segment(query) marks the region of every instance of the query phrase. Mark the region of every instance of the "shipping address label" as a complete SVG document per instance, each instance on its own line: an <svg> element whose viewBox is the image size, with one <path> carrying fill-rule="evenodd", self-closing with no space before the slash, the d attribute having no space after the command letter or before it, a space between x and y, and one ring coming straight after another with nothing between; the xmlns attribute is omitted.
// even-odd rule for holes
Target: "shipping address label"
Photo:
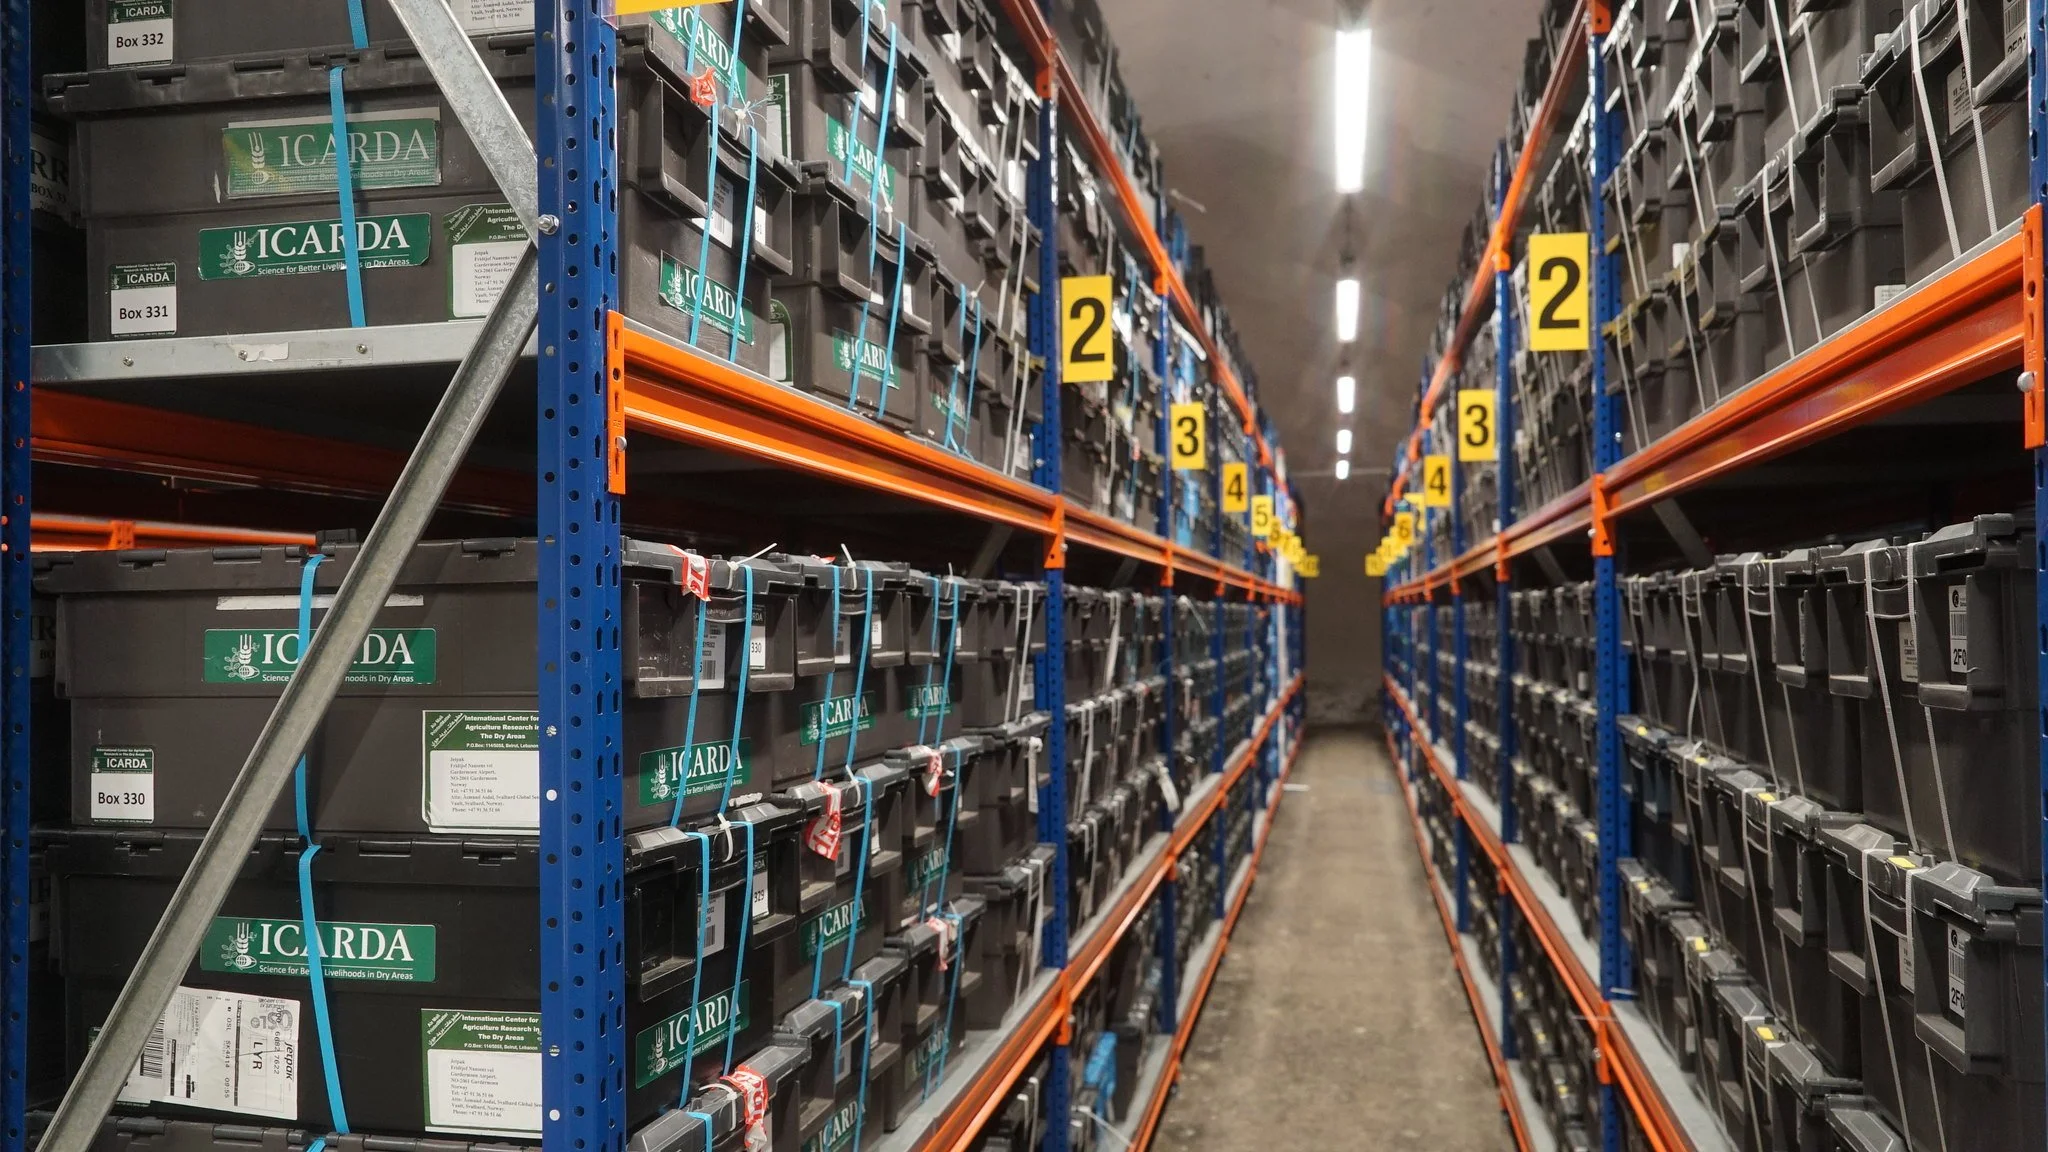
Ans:
<svg viewBox="0 0 2048 1152"><path fill-rule="evenodd" d="M423 710L422 817L434 832L538 832L539 823L539 713L530 711L457 711Z"/></svg>

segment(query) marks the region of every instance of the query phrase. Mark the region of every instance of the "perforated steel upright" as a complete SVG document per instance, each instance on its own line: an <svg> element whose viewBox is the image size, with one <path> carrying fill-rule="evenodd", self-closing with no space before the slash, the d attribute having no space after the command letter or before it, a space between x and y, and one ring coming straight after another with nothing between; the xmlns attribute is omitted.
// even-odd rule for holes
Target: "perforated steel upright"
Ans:
<svg viewBox="0 0 2048 1152"><path fill-rule="evenodd" d="M0 692L0 848L0 1001L0 1126L7 1150L25 1148L25 1089L29 918L29 683L31 652L29 388L32 287L29 169L31 157L28 97L33 81L29 58L28 0L7 0L0 7L0 81L6 95L0 122L0 298L0 364L4 364L6 387L0 403L0 505L10 512L0 524L0 603L6 608L0 624L0 659L4 659L5 680Z"/></svg>
<svg viewBox="0 0 2048 1152"><path fill-rule="evenodd" d="M1501 457L1496 465L1497 519L1496 532L1503 531L1516 520L1513 450L1515 432L1513 290L1509 256L1505 250L1495 253L1494 288L1496 399L1496 439ZM1495 655L1497 701L1495 711L1498 758L1495 800L1500 814L1499 834L1503 845L1517 842L1519 835L1512 764L1517 754L1516 722L1513 704L1514 643L1511 622L1512 573L1504 560L1494 568L1497 649ZM1499 1000L1502 1009L1498 1030L1505 1059L1517 1058L1516 1029L1512 1028L1510 983L1518 968L1513 932L1499 932L1500 961ZM1496 220L1505 210L1509 162L1504 146L1495 152L1494 179ZM1497 924L1511 924L1514 913L1512 896L1504 889L1495 894Z"/></svg>
<svg viewBox="0 0 2048 1152"><path fill-rule="evenodd" d="M1621 293L1618 257L1607 254L1604 212L1589 211L1593 302L1590 389L1593 405L1593 577L1594 595L1597 806L1600 988L1608 999L1627 999L1632 983L1628 953L1622 935L1618 861L1631 853L1630 830L1621 787L1620 742L1616 721L1627 688L1622 662L1616 556L1605 519L1602 474L1622 459L1620 398L1608 392L1605 359L1598 346L1599 332L1620 315ZM1593 122L1591 160L1593 189L1605 188L1620 156L1620 110L1607 108L1602 47L1612 19L1606 0L1591 0L1587 53ZM1620 1098L1612 1082L1601 1086L1602 1146L1609 1152L1619 1152L1621 1144Z"/></svg>
<svg viewBox="0 0 2048 1152"><path fill-rule="evenodd" d="M2023 270L2028 289L2026 306L2033 311L2025 320L2032 337L2027 343L2024 371L2031 375L2032 386L2027 395L2028 442L2033 451L2036 543L2036 607L2037 681L2042 730L2048 733L2048 542L2048 477L2048 444L2043 444L2043 410L2048 407L2048 373L2044 373L2042 332L2048 332L2048 301L2036 286L2048 281L2048 267L2043 267L2044 253L2037 249L2027 254L2031 265ZM2026 0L2029 58L2029 124L2031 144L2031 184L2036 213L2048 213L2048 13L2044 13L2044 0ZM2044 832L2048 832L2048 740L2042 740L2040 750Z"/></svg>
<svg viewBox="0 0 2048 1152"><path fill-rule="evenodd" d="M1161 576L1162 638L1158 672L1163 679L1161 745L1169 759L1169 772L1178 747L1180 694L1174 677L1177 611L1173 569L1170 558ZM1176 968L1178 883L1171 874L1159 887L1160 912L1155 947L1160 961L1159 1030L1171 1035L1178 1027L1178 974ZM1160 383L1159 412L1171 412L1171 300L1163 290L1156 293L1159 320L1152 350L1153 368ZM1162 539L1171 539L1175 485L1169 481L1161 484L1157 530ZM1169 422L1163 419L1154 421L1155 449L1161 462L1169 460ZM1173 809L1161 807L1161 831L1172 834L1177 814Z"/></svg>

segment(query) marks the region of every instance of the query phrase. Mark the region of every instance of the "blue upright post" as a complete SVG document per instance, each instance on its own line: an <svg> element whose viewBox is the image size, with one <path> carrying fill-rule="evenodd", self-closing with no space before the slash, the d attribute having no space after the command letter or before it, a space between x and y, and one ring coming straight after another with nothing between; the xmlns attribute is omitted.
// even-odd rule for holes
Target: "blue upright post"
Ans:
<svg viewBox="0 0 2048 1152"><path fill-rule="evenodd" d="M29 918L30 711L29 688L32 649L30 429L31 395L28 387L33 306L29 182L31 139L28 94L34 82L29 56L29 6L26 0L7 0L0 14L0 81L8 92L0 128L0 218L4 218L4 239L0 239L0 308L4 308L4 328L0 328L0 353L8 382L0 409L0 501L9 513L0 524L0 596L6 607L0 630L6 676L0 711L6 721L0 733L0 838L4 838L4 860L0 860L0 1035L0 1125L7 1149L25 1148L25 1087Z"/></svg>
<svg viewBox="0 0 2048 1152"><path fill-rule="evenodd" d="M607 315L616 303L615 119L612 84L617 39L600 0L560 0L537 5L539 212L560 222L540 236L537 406L539 581L537 606L541 813L540 913L543 1142L548 1149L617 1152L625 1146L627 1074L624 1031L623 900L622 800L619 507L609 483Z"/></svg>
<svg viewBox="0 0 2048 1152"><path fill-rule="evenodd" d="M2039 357L2031 356L2023 368L2034 377L2025 398L2028 444L2033 445L2037 576L2036 591L2037 682L2043 727L2048 730L2048 550L2041 542L2048 541L2048 445L2043 444L2043 410L2048 404ZM2048 12L2044 12L2044 0L2025 0L2029 50L2029 126L2031 146L2031 185L2036 206L2048 205L2048 32ZM2042 284L2048 272L2038 265L2024 269L2028 305L2036 314L2027 318L2040 332L2041 310L2048 306L2035 286ZM2048 799L2048 738L2040 743L2042 796ZM2044 804L2043 818L2044 832L2048 832L2048 804Z"/></svg>
<svg viewBox="0 0 2048 1152"><path fill-rule="evenodd" d="M1061 492L1061 387L1057 332L1059 301L1059 262L1057 238L1059 109L1050 68L1040 70L1039 93L1042 100L1039 156L1029 164L1027 207L1031 221L1040 231L1040 292L1031 299L1029 310L1030 351L1044 366L1037 482L1055 494ZM1040 804L1040 839L1053 847L1054 914L1047 925L1043 942L1046 965L1064 968L1068 962L1069 874L1066 790L1068 779L1065 732L1064 539L1056 537L1047 540L1045 621L1047 637L1038 707L1053 717L1046 737L1051 781ZM1069 1113L1071 1051L1065 1043L1053 1045L1047 1087L1048 1115L1064 1118ZM1066 1152L1069 1138L1066 1123L1050 1124L1042 1152Z"/></svg>
<svg viewBox="0 0 2048 1152"><path fill-rule="evenodd" d="M1617 571L1610 525L1602 517L1601 475L1621 459L1619 398L1608 392L1605 359L1597 345L1604 326L1620 314L1619 265L1607 252L1604 213L1589 212L1594 312L1589 330L1594 343L1589 386L1594 408L1593 451L1595 510L1593 545L1597 732L1596 745L1599 870L1597 881L1600 920L1599 943L1601 989L1607 998L1625 997L1632 981L1621 931L1618 861L1630 851L1621 787L1619 735L1616 725L1622 688ZM1606 3L1591 3L1587 54L1592 107L1595 111L1592 135L1592 188L1604 188L1620 157L1619 113L1606 107L1608 84L1601 51L1611 17ZM1605 1152L1618 1152L1621 1146L1620 1099L1611 1083L1602 1087L1602 1139Z"/></svg>
<svg viewBox="0 0 2048 1152"><path fill-rule="evenodd" d="M1167 771L1172 772L1178 747L1180 701L1174 674L1177 613L1173 571L1170 560L1161 577L1163 644L1159 672L1164 679L1161 745L1167 758ZM1159 888L1160 915L1156 945L1161 963L1161 990L1159 1000L1159 1028L1169 1035L1178 1030L1178 974L1176 965L1178 898L1178 880L1170 877ZM1156 450L1164 468L1169 458L1169 421L1165 418L1171 402L1170 347L1172 339L1171 306L1168 296L1161 290L1157 295L1157 325L1153 348L1153 365L1160 382L1159 418L1155 423ZM1162 481L1157 530L1162 538L1171 540L1175 483ZM1177 822L1177 812L1161 808L1162 831L1171 834Z"/></svg>
<svg viewBox="0 0 2048 1152"><path fill-rule="evenodd" d="M1496 422L1499 457L1496 465L1499 531L1503 531L1516 520L1516 480L1513 450L1516 415L1514 380L1515 315L1511 273L1512 255L1504 250L1498 254L1495 275L1496 373ZM1518 754L1513 699L1514 643L1511 626L1511 572L1504 561L1494 568L1497 646L1496 655L1497 727L1498 757L1496 795L1500 816L1500 834L1504 845L1519 840L1518 816L1515 803L1513 762ZM1505 1058L1515 1059L1515 1033L1511 1021L1510 981L1516 971L1518 959L1511 932L1500 931L1499 1029ZM1508 178L1506 152L1501 149L1495 156L1496 213L1504 208ZM1508 925L1515 914L1511 895L1503 890L1495 893L1497 924Z"/></svg>

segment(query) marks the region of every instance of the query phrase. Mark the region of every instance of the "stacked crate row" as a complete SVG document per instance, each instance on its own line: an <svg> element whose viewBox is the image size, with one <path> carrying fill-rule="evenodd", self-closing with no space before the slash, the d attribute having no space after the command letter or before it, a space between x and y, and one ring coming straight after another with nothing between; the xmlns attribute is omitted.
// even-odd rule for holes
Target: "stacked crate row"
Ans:
<svg viewBox="0 0 2048 1152"><path fill-rule="evenodd" d="M832 1145L849 1126L886 1133L945 1082L968 1035L998 1028L1041 969L1041 934L1055 907L1050 848L1037 843L1049 715L1037 708L1034 665L1046 646L1044 584L931 575L894 562L845 563L772 553L731 560L627 541L622 703L629 1120L637 1147L680 1150L742 1137L763 1100L772 1129ZM409 1147L430 1131L521 1143L538 1137L539 938L507 927L538 923L538 733L533 652L539 544L529 538L424 543L415 550L307 755L297 801L281 800L163 1021L131 1073L107 1138L134 1142L167 1125L204 1146L216 1124L328 1130L342 1123ZM342 546L39 555L36 588L50 616L51 660L36 676L39 904L50 929L38 957L33 1100L57 1095L128 977L317 620L358 554ZM1163 752L1163 601L1127 591L1071 588L1067 608L1069 840L1076 931L1115 889L1180 804ZM232 1093L207 1068L219 1058L243 1062ZM317 922L321 973L308 962L308 924Z"/></svg>
<svg viewBox="0 0 2048 1152"><path fill-rule="evenodd" d="M1106 273L1116 277L1117 379L1076 389L1060 429L1066 494L1092 510L1153 530L1166 483L1156 433L1165 389L1153 363L1153 341L1170 338L1137 246L1120 232L1112 198L1069 143L1061 148L1059 237L1042 237L1026 211L1026 170L1041 150L1040 101L989 0L916 0L899 8L834 0L766 0L757 4L684 7L623 19L619 35L620 310L640 328L1016 477L1033 475L1042 365L1028 352L1027 305L1039 288L1041 245L1058 241L1065 274ZM353 50L346 19L281 20L267 7L171 6L142 30L116 5L49 12L47 23L74 26L92 51L44 51L39 129L38 267L82 282L39 293L40 338L105 341L478 320L489 312L526 240L474 145L391 13L378 12ZM517 17L465 19L480 53L530 132L534 118L532 30ZM339 205L337 154L348 156L352 204ZM329 95L337 76L348 111L338 133ZM1204 370L1188 384L1196 397L1218 395Z"/></svg>
<svg viewBox="0 0 2048 1152"><path fill-rule="evenodd" d="M1627 932L1638 961L1640 1001L1741 1147L1801 1147L1808 1134L1832 1131L1852 1147L1902 1146L1916 1152L2034 1145L2042 1139L2041 873L2035 659L2026 642L2035 599L2034 538L2027 522L1993 514L1916 538L1723 557L1710 567L1625 580L1628 660L1639 690L1636 715L1620 718L1637 859L1624 863Z"/></svg>
<svg viewBox="0 0 2048 1152"><path fill-rule="evenodd" d="M1554 149L1533 174L1513 247L1516 350L1512 366L1518 503L1533 510L1590 477L1591 362L1586 354L1527 352L1528 234L1590 232L1591 212L1599 211L1618 272L1621 312L1598 333L1608 392L1620 399L1622 450L1629 454L1669 433L2016 227L2028 202L2025 5L1987 0L1856 0L1818 5L1772 0L1695 5L1629 0L1616 6L1602 49L1610 113L1618 119L1622 151L1602 188L1591 188L1591 107L1568 110ZM1452 346L1494 215L1495 186L1463 238L1458 266L1443 298L1430 364L1452 353L1475 363L1484 335L1459 350ZM1556 45L1571 5L1552 0L1545 8L1509 133L1508 172L1554 61L1575 65Z"/></svg>

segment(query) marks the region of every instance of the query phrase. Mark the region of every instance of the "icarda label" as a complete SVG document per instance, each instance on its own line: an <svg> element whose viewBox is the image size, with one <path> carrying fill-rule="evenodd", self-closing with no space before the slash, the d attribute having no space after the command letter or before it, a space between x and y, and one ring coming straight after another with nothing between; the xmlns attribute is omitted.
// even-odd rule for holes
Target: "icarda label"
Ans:
<svg viewBox="0 0 2048 1152"><path fill-rule="evenodd" d="M302 656L297 629L207 629L204 636L204 679L206 683L281 685L289 681ZM432 628L395 629L381 628L370 631L345 677L346 683L417 686L434 684L437 661L437 635Z"/></svg>
<svg viewBox="0 0 2048 1152"><path fill-rule="evenodd" d="M231 122L220 133L229 199L336 192L338 148L331 117L306 118ZM360 190L431 186L440 184L441 139L438 108L426 108L352 115L346 123L353 185Z"/></svg>
<svg viewBox="0 0 2048 1152"><path fill-rule="evenodd" d="M202 229L199 234L198 272L202 281L343 271L345 264L345 235L339 218ZM432 215L420 213L383 216L359 216L356 231L360 266L366 269L421 266L429 259L432 237Z"/></svg>
<svg viewBox="0 0 2048 1152"><path fill-rule="evenodd" d="M634 1039L633 1074L635 1087L642 1087L667 1074L687 1065L691 1058L710 1049L715 1044L723 1044L733 1031L744 1032L748 1026L748 981L741 981L736 988L728 988L698 1003L690 1010L678 1013L639 1033Z"/></svg>
<svg viewBox="0 0 2048 1152"><path fill-rule="evenodd" d="M320 921L317 926L323 974L326 978L427 984L435 979L437 932L435 926ZM238 975L305 977L311 974L303 924L297 920L220 916L213 918L199 952L201 970Z"/></svg>
<svg viewBox="0 0 2048 1152"><path fill-rule="evenodd" d="M753 779L750 741L743 738L738 742L737 757L731 740L720 740L644 752L638 758L638 794L642 805L674 802L679 784L686 798L719 793L726 788L729 779L735 793L747 791Z"/></svg>

